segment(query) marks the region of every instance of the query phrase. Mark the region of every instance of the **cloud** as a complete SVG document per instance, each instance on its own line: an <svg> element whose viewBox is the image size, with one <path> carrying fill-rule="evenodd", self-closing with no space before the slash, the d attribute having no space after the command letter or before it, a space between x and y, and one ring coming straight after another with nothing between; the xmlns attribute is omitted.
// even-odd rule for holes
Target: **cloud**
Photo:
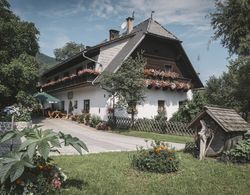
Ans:
<svg viewBox="0 0 250 195"><path fill-rule="evenodd" d="M211 10L214 6L214 0L122 0L118 1L104 0L95 0L90 3L89 8L95 16L106 18L110 18L114 16L118 16L122 14L130 14L135 10L135 16L141 19L150 17L151 11L155 11L154 18L163 25L171 24L188 25L195 26L196 30L205 31L209 30L209 21L206 17Z"/></svg>
<svg viewBox="0 0 250 195"><path fill-rule="evenodd" d="M42 52L48 55L53 56L53 53L54 49L59 48L60 48L66 44L64 43L70 42L71 40L68 36L62 33L61 33L59 34L57 35L59 36L55 36L51 39L42 39L39 41L40 49L41 47L41 52Z"/></svg>
<svg viewBox="0 0 250 195"><path fill-rule="evenodd" d="M118 7L120 10L120 6L119 1L115 2L113 2L110 0L96 0L92 1L89 7L89 10L97 16L103 18L107 18L111 16L116 15L119 13L117 9Z"/></svg>
<svg viewBox="0 0 250 195"><path fill-rule="evenodd" d="M58 4L47 10L42 10L37 13L43 16L45 16L62 17L73 16L80 13L84 12L86 10L85 7L84 0L79 0L71 2L64 4L66 3Z"/></svg>

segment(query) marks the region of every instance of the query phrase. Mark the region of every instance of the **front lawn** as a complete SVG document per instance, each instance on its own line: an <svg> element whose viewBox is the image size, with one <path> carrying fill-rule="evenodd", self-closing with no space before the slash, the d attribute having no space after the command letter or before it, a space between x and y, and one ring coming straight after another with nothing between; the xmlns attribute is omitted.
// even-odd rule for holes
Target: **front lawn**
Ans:
<svg viewBox="0 0 250 195"><path fill-rule="evenodd" d="M228 165L209 159L211 160L200 161L187 154L181 153L177 153L180 157L181 163L180 172L169 174L146 173L137 171L132 168L131 169L129 156L134 153L129 152L92 154L81 156L65 156L55 157L55 161L67 174L69 178L67 185L68 189L64 189L63 194L132 194L215 194L248 194L250 187L250 165Z"/></svg>
<svg viewBox="0 0 250 195"><path fill-rule="evenodd" d="M182 136L174 135L162 134L150 132L139 131L127 130L113 130L112 132L121 134L129 136L141 137L142 138L155 140L171 142L179 143L183 143L190 142L194 141L193 137L189 136Z"/></svg>

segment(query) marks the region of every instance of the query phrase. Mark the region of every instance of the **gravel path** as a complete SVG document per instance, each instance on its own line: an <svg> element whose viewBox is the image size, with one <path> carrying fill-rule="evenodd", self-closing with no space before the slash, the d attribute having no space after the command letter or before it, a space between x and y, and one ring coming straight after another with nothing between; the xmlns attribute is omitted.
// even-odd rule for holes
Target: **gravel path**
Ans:
<svg viewBox="0 0 250 195"><path fill-rule="evenodd" d="M150 141L149 143L145 143L145 139L136 137L121 135L113 133L103 131L99 131L84 125L71 121L60 119L44 119L36 123L42 126L41 128L46 129L52 129L58 132L61 131L64 133L67 133L82 140L87 146L89 150L89 153L112 152L110 151L131 151L136 150L137 147L140 146L146 147L150 145ZM71 154L79 154L71 147L64 147L59 150L62 154L70 155ZM169 143L170 147L174 147L178 150L183 149L185 145L177 143Z"/></svg>

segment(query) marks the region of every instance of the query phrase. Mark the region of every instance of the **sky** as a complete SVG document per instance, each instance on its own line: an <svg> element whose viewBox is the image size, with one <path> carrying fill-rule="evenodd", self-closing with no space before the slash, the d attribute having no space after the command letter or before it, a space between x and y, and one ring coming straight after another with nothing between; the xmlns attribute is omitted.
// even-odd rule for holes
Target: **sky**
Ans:
<svg viewBox="0 0 250 195"><path fill-rule="evenodd" d="M20 16L22 20L33 22L40 32L39 38L40 52L50 56L54 57L53 50L61 47L67 42L71 41L84 44L86 46L93 46L103 41L108 38L108 33L109 29L114 29L121 30L121 25L129 15L131 17L133 10L135 13L135 25L149 18L154 10L153 19L157 21L181 40L184 48L195 69L200 75L201 79L204 85L211 75L220 76L222 72L227 70L228 60L229 56L227 50L221 46L219 40L215 41L212 40L213 30L210 24L209 13L214 10L214 0L10 0L11 8L16 15Z"/></svg>

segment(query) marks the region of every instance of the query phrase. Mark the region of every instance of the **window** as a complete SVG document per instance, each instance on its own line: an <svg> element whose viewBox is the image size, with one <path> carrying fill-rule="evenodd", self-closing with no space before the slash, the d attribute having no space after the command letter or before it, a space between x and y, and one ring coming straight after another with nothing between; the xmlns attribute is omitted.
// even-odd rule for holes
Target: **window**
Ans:
<svg viewBox="0 0 250 195"><path fill-rule="evenodd" d="M84 103L83 107L84 105L83 109L84 113L89 113L90 109L90 101L91 100L87 99L85 101L84 99Z"/></svg>
<svg viewBox="0 0 250 195"><path fill-rule="evenodd" d="M78 101L76 99L74 102L74 108L77 109L78 107Z"/></svg>
<svg viewBox="0 0 250 195"><path fill-rule="evenodd" d="M164 65L165 71L170 72L168 71L172 71L172 66L170 65Z"/></svg>
<svg viewBox="0 0 250 195"><path fill-rule="evenodd" d="M158 112L165 112L165 101L163 100L158 100Z"/></svg>
<svg viewBox="0 0 250 195"><path fill-rule="evenodd" d="M95 63L93 62L91 62L87 64L87 69L93 69L94 71L95 67Z"/></svg>
<svg viewBox="0 0 250 195"><path fill-rule="evenodd" d="M187 101L188 100L183 100L185 101L179 101L179 108L180 108L186 105Z"/></svg>

